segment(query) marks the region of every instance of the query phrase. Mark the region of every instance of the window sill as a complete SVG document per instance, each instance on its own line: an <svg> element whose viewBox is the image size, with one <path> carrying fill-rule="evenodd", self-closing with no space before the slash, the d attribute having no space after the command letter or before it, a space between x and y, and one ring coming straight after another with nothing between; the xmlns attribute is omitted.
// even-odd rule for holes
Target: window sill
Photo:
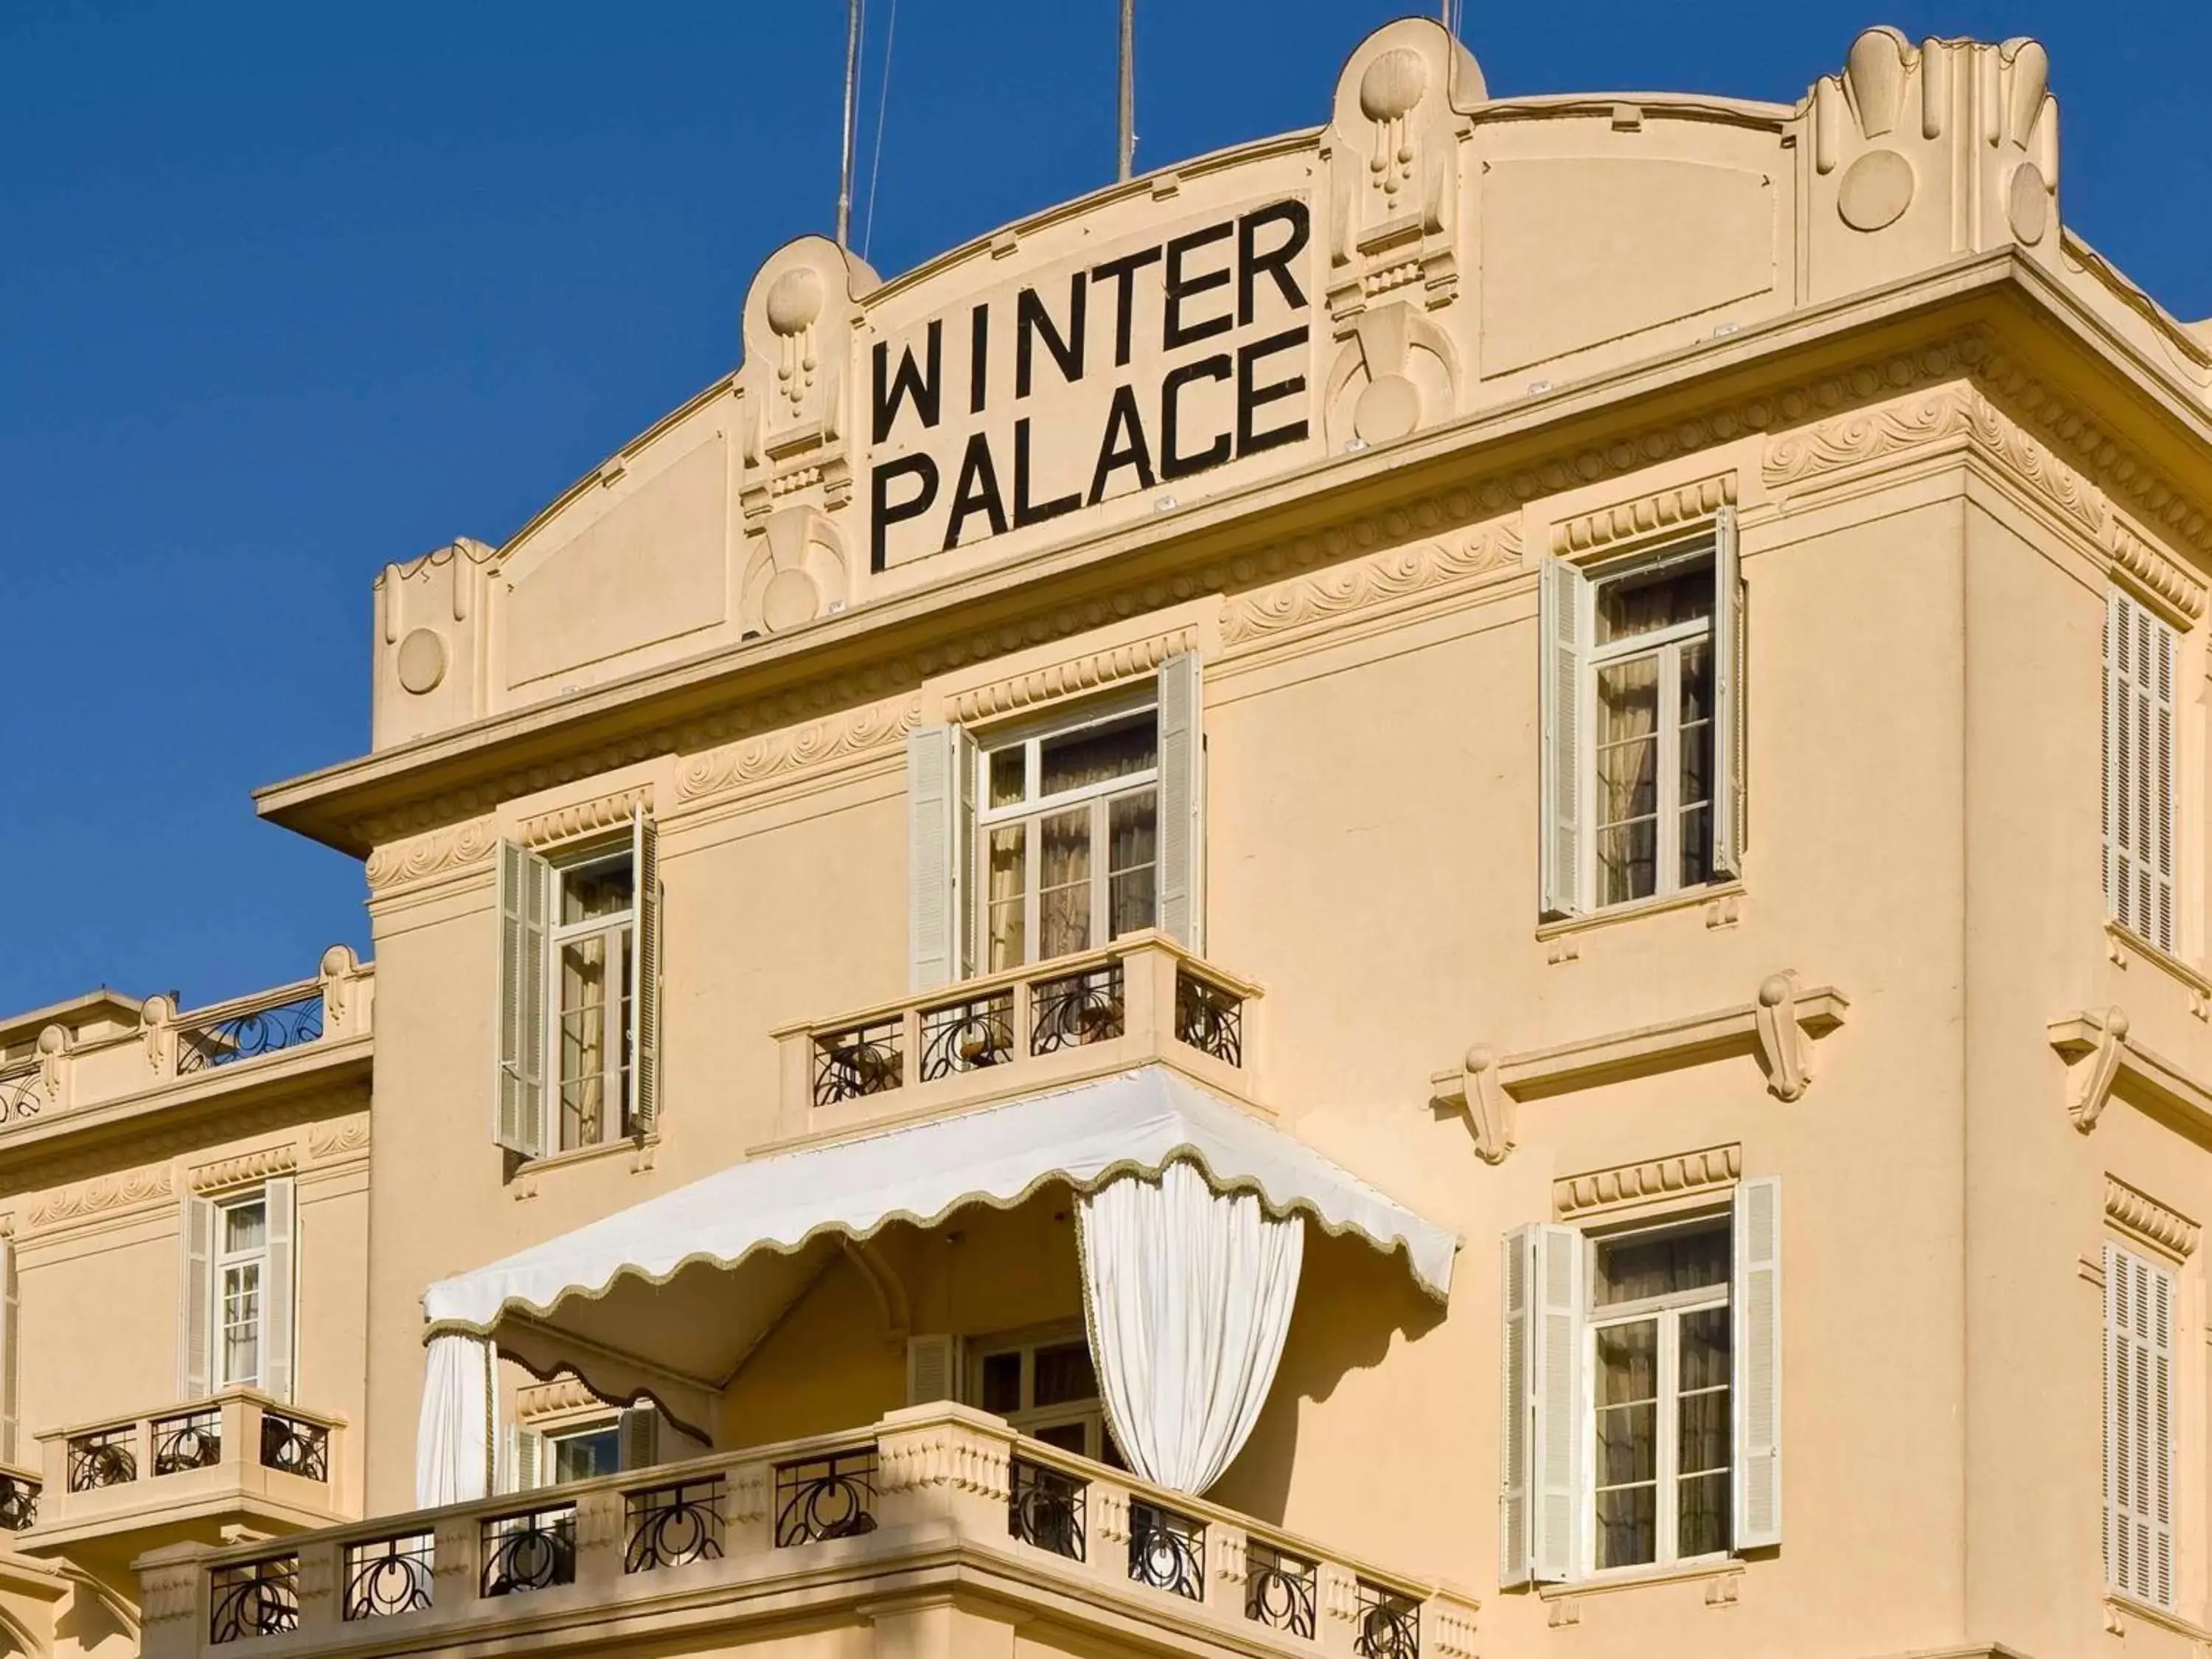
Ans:
<svg viewBox="0 0 2212 1659"><path fill-rule="evenodd" d="M2107 1590L2103 1600L2105 1628L2109 1634L2125 1636L2126 1620L2131 1618L2200 1643L2212 1643L2212 1632L2173 1612L2118 1592Z"/></svg>
<svg viewBox="0 0 2212 1659"><path fill-rule="evenodd" d="M1540 941L1638 921L1646 917L1705 906L1716 906L1717 915L1708 918L1708 926L1724 926L1736 921L1745 889L1742 880L1736 878L1685 890L1658 897L1632 902L1540 923L1534 936Z"/></svg>
<svg viewBox="0 0 2212 1659"><path fill-rule="evenodd" d="M1736 1600L1736 1582L1747 1571L1747 1562L1741 1557L1725 1556L1658 1567L1638 1567L1609 1570L1572 1581L1538 1585L1538 1594L1545 1602L1569 1601L1586 1597L1666 1584L1701 1583L1707 1585L1706 1601L1711 1605L1733 1604Z"/></svg>
<svg viewBox="0 0 2212 1659"><path fill-rule="evenodd" d="M519 1200L536 1196L538 1176L544 1172L622 1157L629 1158L630 1173L641 1173L653 1169L659 1140L657 1134L639 1139L623 1137L592 1146L577 1148L522 1162L514 1171L508 1183L511 1196Z"/></svg>
<svg viewBox="0 0 2212 1659"><path fill-rule="evenodd" d="M2212 1009L2212 981L2185 960L2160 947L2120 922L2108 919L2105 924L2107 958L2124 969L2130 965L2131 957L2139 957L2181 983L2191 994L2191 1012L2203 1019Z"/></svg>

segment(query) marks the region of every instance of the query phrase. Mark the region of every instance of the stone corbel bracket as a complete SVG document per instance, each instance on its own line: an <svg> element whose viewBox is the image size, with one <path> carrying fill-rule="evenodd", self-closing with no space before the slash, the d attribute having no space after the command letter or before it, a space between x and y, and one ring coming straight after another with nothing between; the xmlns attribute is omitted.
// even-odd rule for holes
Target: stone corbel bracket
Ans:
<svg viewBox="0 0 2212 1659"><path fill-rule="evenodd" d="M2114 1092L2124 1082L2143 1103L2181 1121L2200 1138L2212 1139L2212 1087L2131 1037L2129 1019L2124 1009L2113 1006L2102 1010L2086 1010L2051 1021L2047 1027L2050 1044L2069 1067L2067 1108L2075 1127L2085 1134L2094 1129Z"/></svg>
<svg viewBox="0 0 2212 1659"><path fill-rule="evenodd" d="M1802 1099L1812 1083L1813 1042L1843 1024L1849 1000L1833 987L1801 988L1794 974L1780 973L1764 980L1750 1003L1537 1050L1500 1056L1486 1043L1472 1046L1458 1067L1432 1075L1431 1104L1437 1109L1465 1113L1479 1158L1491 1164L1501 1164L1516 1143L1516 1105L1522 1101L1744 1054L1756 1054L1771 1094L1786 1103Z"/></svg>

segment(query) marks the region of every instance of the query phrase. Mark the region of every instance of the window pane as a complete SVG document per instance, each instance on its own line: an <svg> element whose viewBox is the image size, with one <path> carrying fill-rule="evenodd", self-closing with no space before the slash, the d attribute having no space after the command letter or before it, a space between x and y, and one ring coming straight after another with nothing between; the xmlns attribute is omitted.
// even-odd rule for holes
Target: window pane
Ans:
<svg viewBox="0 0 2212 1659"><path fill-rule="evenodd" d="M1069 1423L1035 1428L1029 1431L1033 1438L1079 1455L1087 1455L1087 1427L1083 1423Z"/></svg>
<svg viewBox="0 0 2212 1659"><path fill-rule="evenodd" d="M1024 960L1024 906L1025 824L1017 823L998 827L990 832L988 852L988 921L989 970L995 972L1018 966Z"/></svg>
<svg viewBox="0 0 2212 1659"><path fill-rule="evenodd" d="M222 1381L225 1385L258 1382L259 1290L260 1262L248 1261L224 1268L222 1285Z"/></svg>
<svg viewBox="0 0 2212 1659"><path fill-rule="evenodd" d="M1095 1399L1098 1392L1094 1368L1086 1342L1075 1342L1037 1349L1034 1358L1034 1406L1041 1407Z"/></svg>
<svg viewBox="0 0 2212 1659"><path fill-rule="evenodd" d="M995 807L1018 804L1024 799L1025 777L1026 745L1018 744L994 751L989 757L989 805Z"/></svg>
<svg viewBox="0 0 2212 1659"><path fill-rule="evenodd" d="M1596 747L1599 898L1604 904L1650 896L1656 890L1659 665L1656 657L1644 657L1604 667L1597 675L1598 729Z"/></svg>
<svg viewBox="0 0 2212 1659"><path fill-rule="evenodd" d="M1091 866L1089 807L1044 817L1041 823L1039 958L1047 959L1089 949L1091 942Z"/></svg>
<svg viewBox="0 0 2212 1659"><path fill-rule="evenodd" d="M1596 1566L1605 1568L1650 1564L1656 1561L1656 1486L1647 1485L1598 1492L1596 1499Z"/></svg>
<svg viewBox="0 0 2212 1659"><path fill-rule="evenodd" d="M565 925L620 914L630 908L632 892L632 874L629 855L625 854L561 872L562 913L559 921Z"/></svg>
<svg viewBox="0 0 2212 1659"><path fill-rule="evenodd" d="M557 1484L575 1481L620 1472L620 1432L617 1425L551 1437L552 1463L551 1479Z"/></svg>
<svg viewBox="0 0 2212 1659"><path fill-rule="evenodd" d="M1711 878L1711 800L1716 732L1712 719L1712 661L1710 644L1702 641L1682 646L1680 662L1680 709L1679 800L1681 811L1681 885L1695 885Z"/></svg>
<svg viewBox="0 0 2212 1659"><path fill-rule="evenodd" d="M1048 738L1041 745L1040 796L1045 798L1072 789L1147 770L1157 765L1157 714L1148 709L1141 714L1058 738Z"/></svg>
<svg viewBox="0 0 2212 1659"><path fill-rule="evenodd" d="M1723 1226L1648 1238L1632 1237L1600 1245L1594 1300L1601 1306L1686 1290L1727 1284L1730 1271L1729 1229Z"/></svg>
<svg viewBox="0 0 2212 1659"><path fill-rule="evenodd" d="M611 933L594 933L564 944L560 949L559 1089L562 1111L561 1143L565 1148L598 1144L605 1136L611 1067L618 1080L621 1065L620 1047L626 1038L621 1008L607 1000L608 957L611 947L619 953L627 978L627 929Z"/></svg>
<svg viewBox="0 0 2212 1659"><path fill-rule="evenodd" d="M1656 891L1657 819L1644 818L1601 831L1597 847L1599 903L1612 904L1651 896Z"/></svg>
<svg viewBox="0 0 2212 1659"><path fill-rule="evenodd" d="M1732 1543L1729 1510L1730 1481L1725 1471L1684 1478L1677 1485L1677 1555L1684 1557L1722 1553Z"/></svg>
<svg viewBox="0 0 2212 1659"><path fill-rule="evenodd" d="M1692 566L1626 576L1601 583L1596 590L1596 642L1601 645L1712 616L1713 580L1710 562Z"/></svg>
<svg viewBox="0 0 2212 1659"><path fill-rule="evenodd" d="M260 1249L265 1242L265 1202L259 1200L226 1206L222 1212L223 1227L222 1254L228 1255Z"/></svg>
<svg viewBox="0 0 2212 1659"><path fill-rule="evenodd" d="M982 1362L981 1408L1000 1415L1022 1409L1021 1388L1022 1354L1018 1351L988 1355Z"/></svg>
<svg viewBox="0 0 2212 1659"><path fill-rule="evenodd" d="M1156 874L1157 845L1157 792L1146 788L1114 799L1109 803L1109 939L1157 925Z"/></svg>

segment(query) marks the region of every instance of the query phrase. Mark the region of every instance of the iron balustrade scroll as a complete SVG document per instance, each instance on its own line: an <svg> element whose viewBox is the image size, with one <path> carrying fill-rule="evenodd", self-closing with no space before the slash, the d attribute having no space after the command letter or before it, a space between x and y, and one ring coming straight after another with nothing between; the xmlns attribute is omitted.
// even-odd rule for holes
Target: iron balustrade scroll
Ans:
<svg viewBox="0 0 2212 1659"><path fill-rule="evenodd" d="M434 1533L425 1532L349 1545L344 1553L345 1585L342 1612L344 1621L355 1621L392 1616L426 1609L432 1606L434 1579Z"/></svg>
<svg viewBox="0 0 2212 1659"><path fill-rule="evenodd" d="M201 1023L181 1025L178 1030L176 1072L180 1077L314 1042L324 1036L325 1007L322 990L319 988L287 1000Z"/></svg>
<svg viewBox="0 0 2212 1659"><path fill-rule="evenodd" d="M152 1428L153 1473L158 1477L212 1467L220 1462L222 1454L221 1412L207 1410L155 1420Z"/></svg>
<svg viewBox="0 0 2212 1659"><path fill-rule="evenodd" d="M720 1474L626 1494L627 1526L624 1571L632 1574L723 1559L726 1512L726 1480Z"/></svg>
<svg viewBox="0 0 2212 1659"><path fill-rule="evenodd" d="M1013 996L1011 989L1001 989L967 1000L927 1009L921 1015L921 1080L926 1083L959 1073L972 1071L1006 1062L1013 1057Z"/></svg>
<svg viewBox="0 0 2212 1659"><path fill-rule="evenodd" d="M43 1103L40 1092L40 1068L35 1061L27 1066L0 1071L0 1127L19 1121L36 1118Z"/></svg>
<svg viewBox="0 0 2212 1659"><path fill-rule="evenodd" d="M1249 1621L1310 1639L1316 1633L1317 1563L1255 1540L1248 1545L1245 1613Z"/></svg>
<svg viewBox="0 0 2212 1659"><path fill-rule="evenodd" d="M1233 1066L1242 1067L1243 998L1183 968L1177 969L1174 1034L1184 1044Z"/></svg>
<svg viewBox="0 0 2212 1659"><path fill-rule="evenodd" d="M874 1512L877 1449L872 1444L853 1451L777 1465L775 1544L781 1547L862 1535L875 1530L878 1523Z"/></svg>
<svg viewBox="0 0 2212 1659"><path fill-rule="evenodd" d="M71 1437L67 1445L68 1490L74 1493L134 1482L139 1477L134 1444L135 1425L125 1425Z"/></svg>
<svg viewBox="0 0 2212 1659"><path fill-rule="evenodd" d="M480 1594L486 1598L542 1590L574 1583L575 1559L575 1508L572 1503L488 1520L482 1524L482 1543L484 1557Z"/></svg>
<svg viewBox="0 0 2212 1659"><path fill-rule="evenodd" d="M0 1473L0 1529L20 1533L36 1523L40 1484L29 1477Z"/></svg>
<svg viewBox="0 0 2212 1659"><path fill-rule="evenodd" d="M1079 1563L1086 1559L1086 1480L1017 1456L1010 1462L1009 1535L1026 1543Z"/></svg>
<svg viewBox="0 0 2212 1659"><path fill-rule="evenodd" d="M1360 1578L1357 1583L1357 1631L1354 1645L1361 1659L1419 1659L1419 1604L1413 1599Z"/></svg>
<svg viewBox="0 0 2212 1659"><path fill-rule="evenodd" d="M1194 1601L1203 1601L1206 1528L1203 1522L1145 1501L1131 1502L1127 1575L1132 1580Z"/></svg>
<svg viewBox="0 0 2212 1659"><path fill-rule="evenodd" d="M261 1419L259 1458L264 1468L318 1482L328 1482L329 1428L267 1409Z"/></svg>
<svg viewBox="0 0 2212 1659"><path fill-rule="evenodd" d="M904 1021L896 1019L819 1034L815 1038L814 1103L818 1109L848 1100L894 1091L903 1084Z"/></svg>
<svg viewBox="0 0 2212 1659"><path fill-rule="evenodd" d="M218 1567L210 1574L210 1644L222 1644L242 1638L288 1633L298 1628L300 1614L298 1556L288 1554Z"/></svg>
<svg viewBox="0 0 2212 1659"><path fill-rule="evenodd" d="M1034 982L1030 988L1032 1023L1030 1047L1032 1055L1042 1056L1066 1048L1118 1037L1124 1034L1126 1021L1123 963L1118 959L1079 973Z"/></svg>

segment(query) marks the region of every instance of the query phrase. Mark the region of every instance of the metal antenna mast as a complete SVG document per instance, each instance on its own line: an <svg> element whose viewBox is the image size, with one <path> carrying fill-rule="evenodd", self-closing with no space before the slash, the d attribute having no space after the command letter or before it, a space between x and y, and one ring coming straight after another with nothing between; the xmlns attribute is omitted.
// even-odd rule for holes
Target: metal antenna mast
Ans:
<svg viewBox="0 0 2212 1659"><path fill-rule="evenodd" d="M1118 179L1126 181L1132 176L1135 143L1133 118L1133 0L1120 0L1118 146Z"/></svg>
<svg viewBox="0 0 2212 1659"><path fill-rule="evenodd" d="M857 93L861 34L862 0L848 0L848 20L840 191L837 204L836 239L840 246L849 250L857 112Z"/></svg>

